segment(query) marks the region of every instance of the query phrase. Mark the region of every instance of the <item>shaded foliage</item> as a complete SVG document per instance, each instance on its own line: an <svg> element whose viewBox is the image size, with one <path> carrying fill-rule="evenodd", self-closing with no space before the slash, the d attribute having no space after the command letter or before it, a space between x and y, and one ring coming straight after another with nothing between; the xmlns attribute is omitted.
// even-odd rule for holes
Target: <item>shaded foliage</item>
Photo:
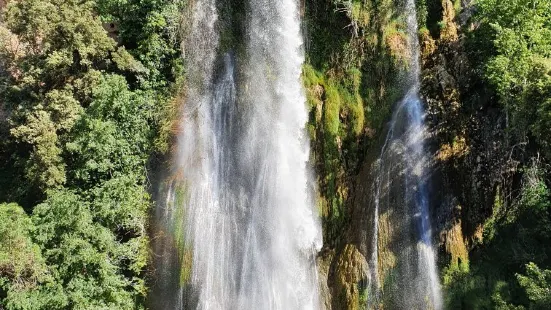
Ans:
<svg viewBox="0 0 551 310"><path fill-rule="evenodd" d="M528 277L514 274L524 272L524 265L533 262L542 266L549 266L551 262L551 206L551 193L536 170L532 170L527 175L521 197L512 207L505 209L500 206L498 201L494 209L494 214L485 224L483 242L470 255L470 262L465 262L459 266L447 268L444 272L444 282L448 307L462 309L489 309L493 308L508 309L539 309L540 305L545 305L542 309L547 308L551 305L545 297L538 297L539 307L532 301L534 297L530 290L538 290ZM533 266L528 269L529 275Z"/></svg>

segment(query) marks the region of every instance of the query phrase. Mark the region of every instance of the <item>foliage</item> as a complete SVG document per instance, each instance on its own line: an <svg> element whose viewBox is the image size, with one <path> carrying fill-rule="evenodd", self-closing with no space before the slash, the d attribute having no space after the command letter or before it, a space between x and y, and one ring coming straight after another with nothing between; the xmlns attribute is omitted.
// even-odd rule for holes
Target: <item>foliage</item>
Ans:
<svg viewBox="0 0 551 310"><path fill-rule="evenodd" d="M141 0L137 1L77 0L26 0L10 2L0 18L0 185L0 201L17 201L25 208L12 204L0 204L0 293L0 309L143 309L146 293L145 272L148 262L148 247L147 228L150 200L147 190L147 167L149 158L167 142L161 135L168 114L166 110L181 79L182 68L177 26L183 1ZM111 37L104 28L105 22L116 23L119 30L118 37Z"/></svg>
<svg viewBox="0 0 551 310"><path fill-rule="evenodd" d="M550 265L551 250L548 245L551 244L551 193L546 185L542 180L542 171L534 167L525 172L524 184L520 198L514 205L506 208L500 203L496 203L494 214L487 222L484 229L485 233L483 241L471 254L470 268L449 268L444 271L444 285L446 289L446 301L449 308L457 308L482 309L487 308L514 309L529 308L535 305L533 300L540 286L546 285L542 282L545 277L539 276L537 282L533 283L536 272L532 265L528 270L528 277L514 274L522 271L520 266L532 262L546 266ZM549 308L550 304L548 299L542 298L545 308Z"/></svg>
<svg viewBox="0 0 551 310"><path fill-rule="evenodd" d="M66 165L61 155L66 135L82 113L82 106L86 105L91 86L89 81L98 75L96 70L111 65L110 55L120 54L115 48L115 42L107 36L98 18L94 16L92 9L93 2L40 0L11 2L6 12L5 23L17 43L10 41L3 43L8 47L1 51L3 56L12 61L6 66L11 67L9 80L6 87L4 107L9 114L10 132L18 148L30 150L26 162L26 178L43 192L64 184L66 180ZM16 57L9 57L10 47L15 44L21 49Z"/></svg>
<svg viewBox="0 0 551 310"><path fill-rule="evenodd" d="M548 309L551 305L551 270L541 270L538 266L533 263L526 264L526 275L517 274L517 278L522 288L524 288L528 297L530 300L530 309Z"/></svg>
<svg viewBox="0 0 551 310"><path fill-rule="evenodd" d="M521 0L508 1L484 0L478 2L478 20L484 23L480 34L490 33L493 43L493 54L485 63L485 75L490 84L494 86L501 102L508 116L508 124L513 135L521 139L529 135L533 135L547 156L551 155L547 137L550 133L548 125L551 121L548 111L550 104L549 99L551 95L551 1Z"/></svg>
<svg viewBox="0 0 551 310"><path fill-rule="evenodd" d="M30 298L29 293L35 289L42 282L46 281L49 275L45 263L38 246L32 240L30 234L34 230L34 226L30 219L21 207L15 204L0 204L0 221L2 224L0 228L0 307L19 308L15 305L26 305L27 308L36 308L40 307L40 301Z"/></svg>
<svg viewBox="0 0 551 310"><path fill-rule="evenodd" d="M351 177L357 173L367 150L375 142L374 138L384 130L383 126L390 113L392 106L403 93L397 83L399 74L404 68L407 51L403 50L404 29L403 16L398 11L394 2L390 0L371 0L369 1L334 1L330 2L316 1L306 4L306 14L305 21L308 32L306 47L307 60L303 70L303 84L305 85L310 116L308 124L308 130L313 143L312 153L319 185L319 208L323 219L324 235L324 243L329 246L337 243L343 229L349 218L345 206L349 197Z"/></svg>
<svg viewBox="0 0 551 310"><path fill-rule="evenodd" d="M132 309L141 308L146 292L142 273L147 261L147 250L148 244L145 225L147 221L148 197L142 186L135 185L132 177L125 177L106 182L104 186L95 189L88 194L88 200L68 190L51 191L47 200L35 208L31 221L20 207L13 204L0 206L0 218L10 225L1 230L2 240L0 244L0 292L5 292L7 296L5 306L9 309L114 308L119 309Z"/></svg>
<svg viewBox="0 0 551 310"><path fill-rule="evenodd" d="M69 136L70 141L66 145L67 152L70 154L72 170L70 174L71 184L82 188L86 188L93 184L121 175L130 174L136 171L144 170L148 154L152 151L151 140L152 140L151 115L154 111L153 102L147 92L139 91L131 92L124 78L117 75L103 75L91 93L91 102L85 113L74 126Z"/></svg>
<svg viewBox="0 0 551 310"><path fill-rule="evenodd" d="M504 174L491 191L496 194L492 210L477 210L478 205L469 207L487 219L481 225L483 235L479 236L470 252L469 270L459 271L451 266L444 269L444 280L446 304L451 308L478 309L550 309L548 285L544 269L551 267L551 193L549 189L549 172L546 164L551 157L549 141L550 127L549 100L551 93L551 1L514 0L510 1L481 0L476 2L476 12L473 17L474 27L467 29L469 39L468 52L469 59L484 81L475 87L490 89L495 96L481 100L485 106L476 106L482 110L490 107L505 116L506 133L503 146L509 156L508 162L519 166L511 171L516 175ZM530 161L536 157L542 163L531 168Z"/></svg>
<svg viewBox="0 0 551 310"><path fill-rule="evenodd" d="M130 53L146 68L136 76L139 87L145 89L155 89L162 92L170 83L178 80L182 74L183 66L180 54L179 35L182 30L180 25L186 23L180 18L181 10L186 6L186 1L180 0L150 0L146 1L138 0L97 0L98 10L105 21L116 23L122 44L130 49Z"/></svg>
<svg viewBox="0 0 551 310"><path fill-rule="evenodd" d="M119 242L111 230L101 224L94 216L90 209L90 205L79 196L67 190L49 192L49 198L34 209L33 222L36 227L33 236L40 247L56 283L63 287L62 292L55 292L60 304L48 306L52 308L64 307L81 308L104 308L133 309L135 303L143 293L143 289L139 283L127 278L123 273L127 260L133 260L132 251L127 244Z"/></svg>

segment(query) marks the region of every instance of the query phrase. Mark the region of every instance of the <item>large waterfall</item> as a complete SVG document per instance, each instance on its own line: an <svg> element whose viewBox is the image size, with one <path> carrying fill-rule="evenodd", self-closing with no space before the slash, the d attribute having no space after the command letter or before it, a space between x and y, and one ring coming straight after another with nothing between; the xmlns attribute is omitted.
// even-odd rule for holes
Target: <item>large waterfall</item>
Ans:
<svg viewBox="0 0 551 310"><path fill-rule="evenodd" d="M442 309L442 302L436 264L435 252L432 246L431 222L429 208L429 159L425 147L426 132L422 102L419 96L420 80L420 62L417 20L415 4L415 0L407 0L405 10L407 21L407 30L411 58L408 71L404 80L407 86L407 91L404 97L397 105L394 110L387 135L374 171L373 198L373 228L370 263L371 273L368 304L369 308L377 308L383 303L385 308L398 309Z"/></svg>
<svg viewBox="0 0 551 310"><path fill-rule="evenodd" d="M219 47L219 24L216 0L197 0L193 5L192 20L184 46L186 61L190 70L187 74L188 85L178 132L173 171L164 207L160 207L157 216L163 218L174 237L173 246L178 248L178 268L171 272L180 274L180 280L169 282L180 286L174 303L165 303L165 308L206 309L314 309L319 307L315 255L321 247L321 229L313 205L308 165L309 147L305 128L307 113L300 78L303 56L298 6L295 0L249 0L243 52L222 51ZM165 255L177 255L168 250ZM169 268L167 264L158 268Z"/></svg>

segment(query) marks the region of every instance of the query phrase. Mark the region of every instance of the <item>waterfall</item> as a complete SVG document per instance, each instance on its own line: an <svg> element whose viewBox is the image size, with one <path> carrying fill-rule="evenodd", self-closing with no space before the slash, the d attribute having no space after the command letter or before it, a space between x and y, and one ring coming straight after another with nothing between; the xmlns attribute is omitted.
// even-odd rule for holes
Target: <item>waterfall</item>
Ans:
<svg viewBox="0 0 551 310"><path fill-rule="evenodd" d="M410 65L405 80L407 84L407 91L404 97L395 107L384 144L374 172L374 196L373 201L374 211L372 248L370 260L371 278L369 293L368 308L379 308L383 303L386 308L409 309L442 309L442 304L439 281L436 268L436 255L432 245L432 237L429 204L429 170L429 155L425 149L426 132L422 102L419 95L420 85L420 60L416 9L414 0L407 0L405 10L407 21L407 31L411 53ZM382 239L380 228L384 227L384 239ZM388 225L381 223L383 215ZM381 248L385 248L386 253L381 253Z"/></svg>
<svg viewBox="0 0 551 310"><path fill-rule="evenodd" d="M321 246L321 227L314 209L311 178L308 164L309 146L305 128L307 113L300 78L303 56L298 8L295 0L250 0L246 23L245 52L220 52L217 5L216 0L197 0L194 4L191 24L184 49L188 69L186 93L177 138L172 175L165 205L158 212L171 228L178 251L179 270L172 270L180 275L177 305L168 304L167 308L204 309L314 309L319 307L315 257Z"/></svg>

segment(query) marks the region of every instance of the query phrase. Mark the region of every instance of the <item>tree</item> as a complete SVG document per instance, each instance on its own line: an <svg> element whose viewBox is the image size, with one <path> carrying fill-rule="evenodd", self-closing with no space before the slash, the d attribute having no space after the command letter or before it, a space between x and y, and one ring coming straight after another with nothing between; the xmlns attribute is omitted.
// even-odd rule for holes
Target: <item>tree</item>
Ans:
<svg viewBox="0 0 551 310"><path fill-rule="evenodd" d="M548 125L551 121L549 114L549 99L551 95L551 0L513 0L509 1L489 0L480 0L478 4L478 19L485 25L490 26L492 30L494 55L485 63L485 75L488 81L495 87L497 94L507 113L507 121L509 129L521 139L531 135L536 137L538 143L545 148L546 155L551 158L551 151L547 138L551 132Z"/></svg>
<svg viewBox="0 0 551 310"><path fill-rule="evenodd" d="M152 116L155 112L154 101L147 92L140 91L131 92L124 78L118 75L102 75L91 94L91 102L84 115L76 124L70 134L66 148L72 169L69 174L71 179L70 185L80 188L89 188L94 184L108 180L113 177L131 174L137 171L145 171L145 163L152 149L153 131L151 124Z"/></svg>
<svg viewBox="0 0 551 310"><path fill-rule="evenodd" d="M0 247L0 308L5 307L8 309L35 309L41 307L41 301L35 296L34 291L43 283L49 279L49 274L39 248L32 240L30 234L34 230L34 226L31 220L20 206L13 204L0 204Z"/></svg>
<svg viewBox="0 0 551 310"><path fill-rule="evenodd" d="M136 85L143 89L154 89L162 93L170 89L170 84L178 80L182 75L183 70L180 41L180 27L188 21L181 19L181 12L187 2L183 0L97 0L98 10L104 19L116 23L119 30L119 38L124 46L130 48L130 53L144 65L145 70L136 75Z"/></svg>
<svg viewBox="0 0 551 310"><path fill-rule="evenodd" d="M182 1L154 0L24 0L10 2L0 18L0 200L18 201L32 217L15 205L0 205L0 221L12 224L0 228L0 309L138 309L143 307L146 293L145 272L148 261L148 246L147 227L150 199L146 189L146 167L159 131L159 124L165 116L163 109L182 70L179 44L169 28L177 25ZM107 21L117 22L120 30L118 42L109 37L102 24ZM7 260L15 254L33 261L33 265L22 259L16 263Z"/></svg>
<svg viewBox="0 0 551 310"><path fill-rule="evenodd" d="M98 16L94 13L95 1L58 0L12 1L7 8L4 22L7 28L0 37L5 48L0 48L0 58L4 59L4 67L8 68L7 88L2 89L5 99L2 103L10 122L10 132L20 153L29 153L26 157L26 178L43 192L66 183L66 164L62 156L64 145L67 141L67 135L83 113L83 108L90 104L90 95L101 75L100 71L105 69L134 72L141 70L141 66L122 48L117 48L116 42L107 35ZM13 46L17 47L15 52Z"/></svg>
<svg viewBox="0 0 551 310"><path fill-rule="evenodd" d="M124 264L125 256L120 253L122 249L111 231L94 220L94 215L90 209L90 204L74 193L67 190L50 192L46 201L36 207L32 219L36 228L33 233L33 238L40 247L55 282L63 288L61 292L55 292L62 296L57 298L62 303L55 305L47 305L51 308L87 309L93 308L116 309L134 309L142 291L134 289L135 283L123 275L120 266Z"/></svg>
<svg viewBox="0 0 551 310"><path fill-rule="evenodd" d="M535 263L530 263L526 265L526 275L517 274L517 278L520 284L525 290L527 295L530 300L530 309L551 309L551 270L541 270Z"/></svg>

